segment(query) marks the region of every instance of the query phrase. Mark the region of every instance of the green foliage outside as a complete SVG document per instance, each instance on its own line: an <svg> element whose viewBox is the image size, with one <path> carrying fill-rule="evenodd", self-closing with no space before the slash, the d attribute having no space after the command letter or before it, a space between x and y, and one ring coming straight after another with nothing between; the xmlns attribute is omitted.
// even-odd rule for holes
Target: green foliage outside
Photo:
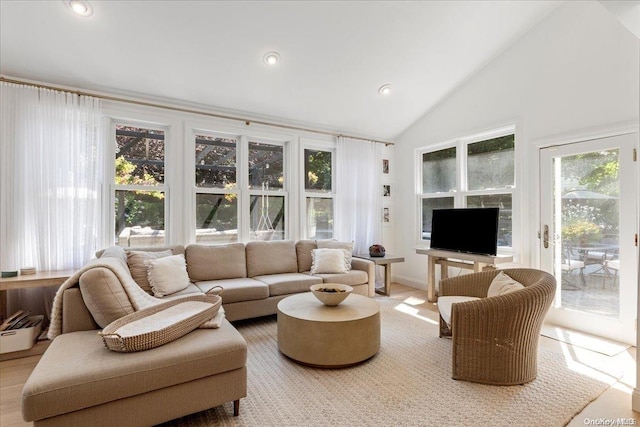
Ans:
<svg viewBox="0 0 640 427"><path fill-rule="evenodd" d="M589 191L598 194L602 198L564 199L562 203L562 237L576 244L582 244L599 242L603 239L607 239L617 241L618 236L619 208L618 198L619 194L619 150L607 150L576 155L562 159L562 175L570 181L578 183L575 190ZM563 190L565 194L573 189L567 188Z"/></svg>
<svg viewBox="0 0 640 427"><path fill-rule="evenodd" d="M116 192L116 236L120 234L125 227L141 226L142 227L149 227L156 230L164 230L164 193L159 191L120 190ZM124 156L118 156L115 161L115 183L119 185L142 185L151 187L158 184L155 177L147 172L135 173L137 166L133 163L125 159Z"/></svg>
<svg viewBox="0 0 640 427"><path fill-rule="evenodd" d="M563 228L563 237L575 244L582 246L584 246L588 243L594 243L600 241L602 234L599 226L591 222L578 220L578 221L573 222Z"/></svg>

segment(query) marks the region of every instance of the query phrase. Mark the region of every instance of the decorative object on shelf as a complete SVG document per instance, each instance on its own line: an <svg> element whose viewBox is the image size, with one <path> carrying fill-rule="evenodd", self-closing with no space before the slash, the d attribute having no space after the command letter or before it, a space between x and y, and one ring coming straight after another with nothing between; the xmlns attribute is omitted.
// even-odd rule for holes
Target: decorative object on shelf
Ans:
<svg viewBox="0 0 640 427"><path fill-rule="evenodd" d="M351 286L341 284L327 283L323 283L310 286L310 290L317 299L327 306L337 306L348 297L353 290Z"/></svg>
<svg viewBox="0 0 640 427"><path fill-rule="evenodd" d="M36 273L36 268L34 267L24 267L20 269L20 275L32 275Z"/></svg>
<svg viewBox="0 0 640 427"><path fill-rule="evenodd" d="M372 257L384 257L386 252L385 247L379 244L374 244L369 247L369 255Z"/></svg>
<svg viewBox="0 0 640 427"><path fill-rule="evenodd" d="M18 275L18 271L2 271L1 273L1 277L4 278L15 277Z"/></svg>

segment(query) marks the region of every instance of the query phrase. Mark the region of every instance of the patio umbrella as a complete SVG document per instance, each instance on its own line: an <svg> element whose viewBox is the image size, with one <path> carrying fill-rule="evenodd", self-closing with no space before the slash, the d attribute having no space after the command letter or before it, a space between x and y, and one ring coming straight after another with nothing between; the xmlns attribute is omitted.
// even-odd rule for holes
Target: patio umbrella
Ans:
<svg viewBox="0 0 640 427"><path fill-rule="evenodd" d="M563 199L617 199L611 196L596 192L587 190L574 190L576 191L571 191L567 193L562 196Z"/></svg>

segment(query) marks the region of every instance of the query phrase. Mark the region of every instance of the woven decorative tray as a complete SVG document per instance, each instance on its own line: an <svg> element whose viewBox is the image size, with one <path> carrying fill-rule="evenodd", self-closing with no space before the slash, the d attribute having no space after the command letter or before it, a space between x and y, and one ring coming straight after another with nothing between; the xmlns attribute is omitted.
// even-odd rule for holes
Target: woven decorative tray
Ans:
<svg viewBox="0 0 640 427"><path fill-rule="evenodd" d="M100 334L106 347L111 350L119 352L132 352L145 350L160 346L183 336L195 329L206 321L214 317L220 308L222 300L220 296L214 295L195 295L165 302L149 308L141 310L123 317L106 326Z"/></svg>

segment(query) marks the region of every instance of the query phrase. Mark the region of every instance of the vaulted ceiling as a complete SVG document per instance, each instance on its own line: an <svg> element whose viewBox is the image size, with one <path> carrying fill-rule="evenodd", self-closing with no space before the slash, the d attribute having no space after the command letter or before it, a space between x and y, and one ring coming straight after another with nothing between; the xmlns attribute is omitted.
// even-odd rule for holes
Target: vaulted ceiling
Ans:
<svg viewBox="0 0 640 427"><path fill-rule="evenodd" d="M0 71L2 75L115 94L121 94L231 112L374 138L393 139L557 7L560 1L352 1L90 1L94 13L89 17L75 16L63 0L31 1L1 1L0 6ZM271 68L262 59L267 51L278 51L281 61ZM392 84L390 96L380 96L377 89L384 84Z"/></svg>

